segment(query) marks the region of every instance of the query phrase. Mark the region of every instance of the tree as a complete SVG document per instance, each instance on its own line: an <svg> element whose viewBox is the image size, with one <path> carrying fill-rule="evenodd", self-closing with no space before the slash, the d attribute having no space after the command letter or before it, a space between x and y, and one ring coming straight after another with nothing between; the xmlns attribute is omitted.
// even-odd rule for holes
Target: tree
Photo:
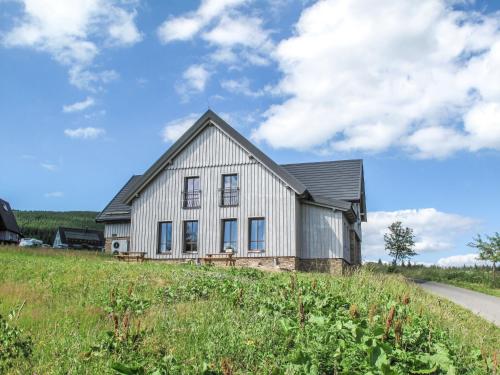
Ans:
<svg viewBox="0 0 500 375"><path fill-rule="evenodd" d="M384 234L385 248L389 253L390 256L394 258L394 265L400 260L402 265L404 265L404 260L409 259L417 254L413 249L415 244L414 239L413 230L407 227L403 228L402 223L398 221L393 223L388 227L389 233Z"/></svg>
<svg viewBox="0 0 500 375"><path fill-rule="evenodd" d="M493 283L495 286L496 278L496 263L500 262L500 234L497 232L492 236L485 235L486 239L485 240L478 234L474 241L468 244L468 246L475 248L479 250L479 259L481 260L488 261L492 263L493 275Z"/></svg>

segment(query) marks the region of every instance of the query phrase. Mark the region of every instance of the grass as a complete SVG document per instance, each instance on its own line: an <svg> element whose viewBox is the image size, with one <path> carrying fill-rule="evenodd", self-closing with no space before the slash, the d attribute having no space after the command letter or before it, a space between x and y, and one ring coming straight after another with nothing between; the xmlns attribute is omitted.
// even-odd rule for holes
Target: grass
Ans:
<svg viewBox="0 0 500 375"><path fill-rule="evenodd" d="M250 269L232 269L148 262L143 264L119 263L109 257L92 253L0 247L0 313L9 325L23 332L9 333L10 341L32 338L32 352L27 359L20 356L4 359L4 368L7 374L111 374L115 373L196 374L223 374L406 373L488 374L497 366L500 329L453 304L430 295L408 282L401 275L386 275L363 271L348 277L296 273L266 273ZM5 345L0 328L0 373Z"/></svg>
<svg viewBox="0 0 500 375"><path fill-rule="evenodd" d="M428 266L417 265L409 267L404 267L398 266L394 269L393 267L371 263L370 267L373 271L387 273L391 268L393 272L399 273L409 278L440 282L476 291L495 296L500 297L500 277L497 277L496 283L493 283L492 272L490 267L458 267L444 268L436 266Z"/></svg>

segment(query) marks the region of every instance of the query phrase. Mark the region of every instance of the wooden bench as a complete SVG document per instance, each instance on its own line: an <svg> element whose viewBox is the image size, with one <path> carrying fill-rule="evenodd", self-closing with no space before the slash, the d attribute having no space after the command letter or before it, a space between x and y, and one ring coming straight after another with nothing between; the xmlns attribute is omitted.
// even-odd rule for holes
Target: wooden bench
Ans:
<svg viewBox="0 0 500 375"><path fill-rule="evenodd" d="M137 262L143 262L145 259L145 252L130 252L126 253L120 253L114 256L120 261L124 261L129 262L133 260Z"/></svg>
<svg viewBox="0 0 500 375"><path fill-rule="evenodd" d="M214 254L206 254L206 255L203 259L204 263L208 264L212 264L217 261L225 261L225 265L228 266L235 266L236 260L233 256L233 253L216 253Z"/></svg>

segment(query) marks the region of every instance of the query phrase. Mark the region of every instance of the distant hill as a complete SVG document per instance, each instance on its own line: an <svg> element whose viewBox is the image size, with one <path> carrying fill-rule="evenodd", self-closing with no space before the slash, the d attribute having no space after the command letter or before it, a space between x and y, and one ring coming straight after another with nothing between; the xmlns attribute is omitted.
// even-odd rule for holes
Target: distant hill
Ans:
<svg viewBox="0 0 500 375"><path fill-rule="evenodd" d="M50 211L22 211L14 210L17 222L24 237L31 238L36 238L41 240L45 243L52 244L56 229L60 226L78 228L87 228L91 229L104 230L104 224L94 222L98 212L88 211L68 211L64 212Z"/></svg>

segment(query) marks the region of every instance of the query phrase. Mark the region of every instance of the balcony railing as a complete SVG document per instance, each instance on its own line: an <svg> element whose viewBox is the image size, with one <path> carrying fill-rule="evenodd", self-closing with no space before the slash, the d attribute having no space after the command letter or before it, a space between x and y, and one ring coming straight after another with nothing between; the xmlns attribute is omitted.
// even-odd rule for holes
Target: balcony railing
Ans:
<svg viewBox="0 0 500 375"><path fill-rule="evenodd" d="M198 191L187 191L182 192L183 206L183 208L199 208L201 205L201 190L196 190Z"/></svg>
<svg viewBox="0 0 500 375"><path fill-rule="evenodd" d="M239 189L237 188L235 189L219 189L220 195L220 206L235 206L239 205Z"/></svg>

